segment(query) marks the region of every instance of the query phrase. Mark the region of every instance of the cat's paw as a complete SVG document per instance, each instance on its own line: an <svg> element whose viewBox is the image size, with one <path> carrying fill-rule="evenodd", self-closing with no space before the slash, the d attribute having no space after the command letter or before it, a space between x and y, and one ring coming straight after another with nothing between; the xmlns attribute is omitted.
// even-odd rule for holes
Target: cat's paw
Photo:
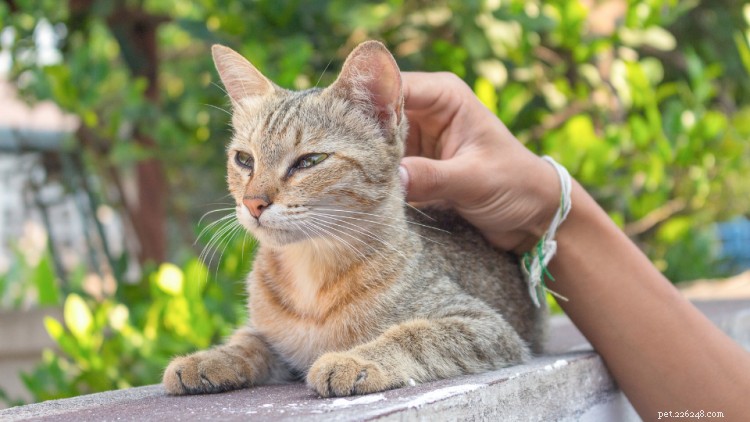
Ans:
<svg viewBox="0 0 750 422"><path fill-rule="evenodd" d="M251 384L248 379L242 372L241 364L227 354L214 350L200 352L184 357L175 358L168 366L163 377L163 384L168 394L178 395L216 393L247 387Z"/></svg>
<svg viewBox="0 0 750 422"><path fill-rule="evenodd" d="M309 371L307 377L307 384L316 391L321 397L345 396L372 393L398 387L393 381L388 378L386 372L382 366L376 362L365 359L352 353L345 352L341 353L327 353L316 360Z"/></svg>

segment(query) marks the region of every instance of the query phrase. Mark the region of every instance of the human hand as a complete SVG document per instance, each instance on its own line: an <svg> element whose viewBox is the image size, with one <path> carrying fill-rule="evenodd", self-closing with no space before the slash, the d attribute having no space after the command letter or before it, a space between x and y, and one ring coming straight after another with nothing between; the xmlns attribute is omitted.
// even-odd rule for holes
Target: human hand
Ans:
<svg viewBox="0 0 750 422"><path fill-rule="evenodd" d="M443 199L469 222L479 229L490 242L502 249L521 253L530 250L547 229L559 204L560 188L555 169L524 147L508 130L503 123L480 102L469 87L455 75L448 73L403 72L403 78L406 115L410 124L405 156L402 161L402 181L407 189L407 201L426 202Z"/></svg>

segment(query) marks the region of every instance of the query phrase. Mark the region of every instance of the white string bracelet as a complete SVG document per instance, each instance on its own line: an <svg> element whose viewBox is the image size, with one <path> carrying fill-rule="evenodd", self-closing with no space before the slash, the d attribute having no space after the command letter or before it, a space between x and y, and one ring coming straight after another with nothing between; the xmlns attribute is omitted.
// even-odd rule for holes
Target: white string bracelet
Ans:
<svg viewBox="0 0 750 422"><path fill-rule="evenodd" d="M536 307L539 307L541 303L546 303L546 291L558 298L567 301L568 299L546 287L544 279L545 275L554 281L554 279L547 269L548 264L557 251L557 243L554 239L557 229L566 218L571 208L571 177L566 169L549 156L541 157L554 167L560 180L561 190L560 204L549 228L542 237L533 250L524 254L522 258L522 265L529 288L529 293Z"/></svg>

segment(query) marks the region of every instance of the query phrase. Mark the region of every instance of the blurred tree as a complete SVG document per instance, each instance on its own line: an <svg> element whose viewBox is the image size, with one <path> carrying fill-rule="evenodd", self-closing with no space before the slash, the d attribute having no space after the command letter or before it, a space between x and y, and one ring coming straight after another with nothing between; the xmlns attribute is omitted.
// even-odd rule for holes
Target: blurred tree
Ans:
<svg viewBox="0 0 750 422"><path fill-rule="evenodd" d="M672 279L703 276L711 272L712 236L698 236L711 221L745 211L735 198L748 191L748 90L747 75L750 64L747 27L748 7L740 1L615 0L391 1L299 0L274 1L72 0L66 4L55 1L5 0L0 10L5 25L13 28L13 75L29 100L51 98L83 119L77 142L89 155L89 165L103 181L100 194L129 213L142 247L142 259L164 260L166 249L173 251L193 236L192 211L220 196L222 140L226 138L226 98L216 85L208 50L211 43L222 42L240 51L281 86L300 89L331 82L346 53L366 38L382 39L391 47L403 69L446 70L459 74L531 149L558 157ZM58 35L62 60L58 63L40 63L34 39L40 25L48 21ZM681 260L706 262L699 270L681 271ZM165 226L180 234L167 249ZM138 195L128 195L133 174ZM669 253L678 242L682 252Z"/></svg>
<svg viewBox="0 0 750 422"><path fill-rule="evenodd" d="M739 0L700 1L696 0L386 0L225 0L3 0L0 5L2 52L12 52L12 77L29 101L51 99L82 120L73 147L83 149L99 196L129 216L142 246L141 259L162 261L165 251L181 265L186 287L180 291L178 271L168 266L146 275L140 284L119 288L115 297L99 301L68 295L71 318L83 325L70 331L48 321L48 327L68 357L49 357L28 383L40 399L158 381L158 369L171 354L218 340L239 317L237 291L250 258L243 255L244 238L219 255L215 277L222 282L199 288L198 265L185 250L195 237L197 216L209 209L231 213L233 205L224 201L224 144L228 137L228 101L218 84L209 53L210 44L220 42L236 49L279 85L297 90L331 83L348 51L366 39L381 39L390 47L403 70L452 71L464 79L482 100L533 151L552 155L568 168L672 281L717 275L713 222L747 212L750 181L750 6ZM37 41L44 29L55 34L60 58L51 60ZM209 242L229 242L235 228L218 223ZM213 318L185 343L186 330L208 316ZM97 341L93 343L75 332L89 330ZM132 371L117 366L124 361Z"/></svg>

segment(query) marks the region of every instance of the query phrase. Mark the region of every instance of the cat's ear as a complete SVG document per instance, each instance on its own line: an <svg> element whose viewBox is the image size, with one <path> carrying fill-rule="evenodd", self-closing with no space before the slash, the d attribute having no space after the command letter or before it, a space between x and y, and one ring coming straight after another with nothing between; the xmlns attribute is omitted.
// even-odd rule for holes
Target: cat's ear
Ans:
<svg viewBox="0 0 750 422"><path fill-rule="evenodd" d="M233 103L239 103L241 99L261 96L269 94L274 91L274 84L264 76L246 59L232 49L218 44L212 45L212 54L214 62L220 77Z"/></svg>
<svg viewBox="0 0 750 422"><path fill-rule="evenodd" d="M403 118L403 101L402 82L399 68L394 58L384 45L377 41L368 41L361 44L350 53L345 62L338 79L328 88L333 92L361 105L379 119L384 128L390 131L397 128Z"/></svg>

